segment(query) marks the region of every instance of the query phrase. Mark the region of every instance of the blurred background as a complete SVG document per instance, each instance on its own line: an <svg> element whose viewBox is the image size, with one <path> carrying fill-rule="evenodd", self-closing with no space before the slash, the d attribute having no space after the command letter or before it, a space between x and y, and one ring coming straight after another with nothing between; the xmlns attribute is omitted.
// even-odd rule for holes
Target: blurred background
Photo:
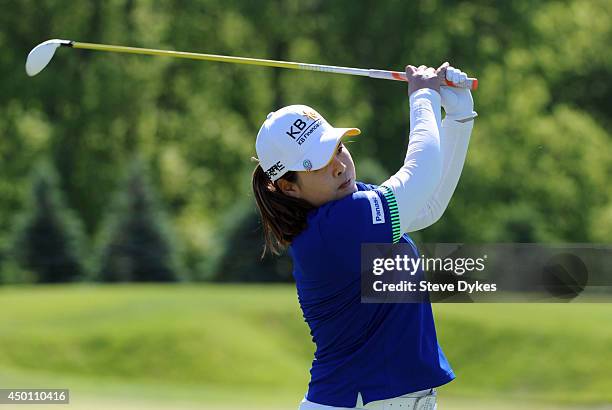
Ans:
<svg viewBox="0 0 612 410"><path fill-rule="evenodd" d="M11 0L0 2L0 298L0 387L71 388L73 408L296 408L306 390L314 347L298 307L288 256L260 259L263 242L250 185L256 133L268 113L288 104L310 104L337 127L359 127L363 133L349 145L360 181L380 183L401 166L408 141L409 111L407 88L404 83L319 73L59 48L51 64L35 78L25 76L25 57L35 45L50 38L355 67L402 70L406 64L439 66L445 60L481 81L473 95L478 116L462 178L448 210L437 224L412 236L418 242L491 242L612 243L612 87L607 80L612 73L612 1L602 0L461 2L448 0L367 2L307 0L269 1L176 1L92 0L87 2ZM434 305L440 340L459 378L440 390L442 408L585 408L612 408L612 305L590 303L542 305Z"/></svg>

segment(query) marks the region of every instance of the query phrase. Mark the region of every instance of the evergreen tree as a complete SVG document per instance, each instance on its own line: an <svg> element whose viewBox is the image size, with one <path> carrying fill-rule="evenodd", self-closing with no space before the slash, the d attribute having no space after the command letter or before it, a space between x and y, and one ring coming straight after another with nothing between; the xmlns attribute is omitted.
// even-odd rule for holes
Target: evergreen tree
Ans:
<svg viewBox="0 0 612 410"><path fill-rule="evenodd" d="M292 274L292 260L286 252L279 256L274 256L267 254L262 260L263 236L260 220L253 201L244 201L237 204L228 211L223 222L225 229L224 235L219 241L221 251L213 268L212 280L220 282L290 282L294 280Z"/></svg>
<svg viewBox="0 0 612 410"><path fill-rule="evenodd" d="M53 283L74 281L82 278L85 272L81 249L84 237L80 222L73 213L64 204L58 182L58 176L51 164L43 163L35 169L32 178L32 188L30 200L23 213L17 222L13 242L15 259L21 267L32 272L34 276L34 280L41 283Z"/></svg>
<svg viewBox="0 0 612 410"><path fill-rule="evenodd" d="M180 280L174 241L169 231L167 219L160 206L159 201L147 176L147 169L139 159L132 163L122 187L119 192L104 226L97 277L100 281L111 282L168 282Z"/></svg>

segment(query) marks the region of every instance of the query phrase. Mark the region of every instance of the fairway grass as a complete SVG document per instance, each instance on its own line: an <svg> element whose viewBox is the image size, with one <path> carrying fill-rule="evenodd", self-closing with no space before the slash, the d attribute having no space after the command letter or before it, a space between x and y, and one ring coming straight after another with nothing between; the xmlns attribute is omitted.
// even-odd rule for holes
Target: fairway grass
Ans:
<svg viewBox="0 0 612 410"><path fill-rule="evenodd" d="M71 388L71 408L133 408L277 409L295 408L306 390L314 347L298 306L294 287L290 285L128 285L14 286L0 288L0 387L31 388ZM490 408L502 410L521 402L521 408L608 408L612 400L612 304L434 304L438 336L458 378L440 389L440 399L444 409Z"/></svg>

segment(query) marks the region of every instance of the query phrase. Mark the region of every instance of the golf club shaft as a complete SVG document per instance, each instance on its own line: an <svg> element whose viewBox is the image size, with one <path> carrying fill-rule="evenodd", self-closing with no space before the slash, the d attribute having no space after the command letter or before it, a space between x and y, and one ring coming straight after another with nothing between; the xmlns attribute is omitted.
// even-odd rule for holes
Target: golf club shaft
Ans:
<svg viewBox="0 0 612 410"><path fill-rule="evenodd" d="M81 49L126 53L145 55L152 55L199 60L223 62L273 67L344 74L399 81L407 81L405 73L394 71L355 68L325 65L303 63L251 58L218 55L153 49L100 44L70 41L70 43L62 44L62 46L66 46ZM475 90L479 84L476 78L469 78L464 84L458 85L446 80L446 85L454 87L468 88Z"/></svg>

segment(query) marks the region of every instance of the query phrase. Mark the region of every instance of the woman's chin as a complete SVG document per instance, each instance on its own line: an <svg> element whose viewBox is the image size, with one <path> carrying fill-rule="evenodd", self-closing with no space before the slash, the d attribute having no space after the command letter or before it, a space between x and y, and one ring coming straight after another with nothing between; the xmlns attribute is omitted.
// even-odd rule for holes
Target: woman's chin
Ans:
<svg viewBox="0 0 612 410"><path fill-rule="evenodd" d="M351 184L346 187L342 189L337 191L338 193L337 198L335 199L340 199L345 197L354 193L358 190L355 182L352 182Z"/></svg>

